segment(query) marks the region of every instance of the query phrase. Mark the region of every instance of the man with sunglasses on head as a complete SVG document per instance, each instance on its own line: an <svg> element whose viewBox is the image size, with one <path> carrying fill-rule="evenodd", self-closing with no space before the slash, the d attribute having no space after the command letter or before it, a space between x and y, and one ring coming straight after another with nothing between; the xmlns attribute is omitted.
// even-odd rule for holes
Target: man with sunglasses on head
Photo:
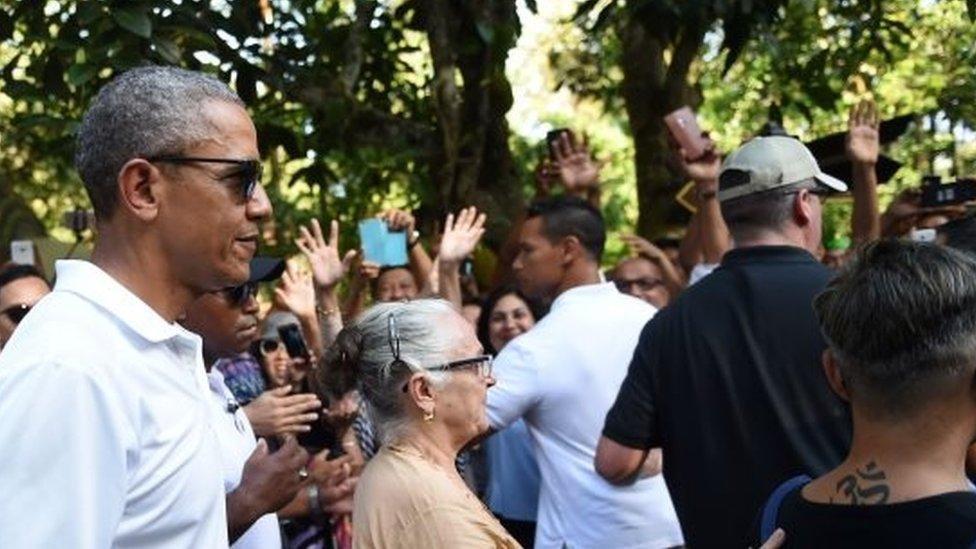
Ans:
<svg viewBox="0 0 976 549"><path fill-rule="evenodd" d="M850 439L850 417L844 405L830 389L818 365L825 346L811 303L834 275L814 257L821 240L822 200L826 194L846 191L846 184L822 172L808 149L796 139L780 136L754 138L732 153L720 168L715 154L699 172L710 171L712 180L699 185L701 199L719 207L736 244L713 273L688 289L646 324L615 402L607 415L595 462L596 471L613 484L629 485L652 448L662 448L665 477L689 547L744 547L754 511L777 484L798 473L820 474L840 463Z"/></svg>
<svg viewBox="0 0 976 549"><path fill-rule="evenodd" d="M56 264L57 283L52 293L29 313L0 356L0 495L0 538L4 547L227 547L228 535L224 485L220 474L223 457L212 426L211 397L203 362L201 338L176 324L194 300L207 293L246 283L261 225L273 212L267 195L259 183L257 134L240 98L224 84L211 76L176 68L146 66L119 74L101 89L86 112L77 132L76 165L95 212L97 240L91 261L61 261Z"/></svg>
<svg viewBox="0 0 976 549"><path fill-rule="evenodd" d="M50 285L40 272L34 266L26 265L9 264L0 269L0 348L1 350L17 328L19 324L31 309L39 300L50 292Z"/></svg>

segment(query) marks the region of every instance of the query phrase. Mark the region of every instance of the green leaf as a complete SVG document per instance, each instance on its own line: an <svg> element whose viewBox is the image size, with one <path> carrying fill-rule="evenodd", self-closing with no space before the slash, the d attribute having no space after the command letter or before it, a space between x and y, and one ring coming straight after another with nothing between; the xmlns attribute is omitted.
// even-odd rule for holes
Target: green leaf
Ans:
<svg viewBox="0 0 976 549"><path fill-rule="evenodd" d="M537 0L526 0L526 5L529 10L534 14L538 14Z"/></svg>
<svg viewBox="0 0 976 549"><path fill-rule="evenodd" d="M66 72L67 82L73 86L79 86L91 80L97 73L97 69L95 66L86 64L73 64Z"/></svg>
<svg viewBox="0 0 976 549"><path fill-rule="evenodd" d="M971 21L976 21L976 0L967 0L966 4L967 6L967 10L969 17Z"/></svg>
<svg viewBox="0 0 976 549"><path fill-rule="evenodd" d="M495 31L492 25L483 21L477 21L475 24L478 33L482 40L487 44L492 44L494 40L495 36Z"/></svg>
<svg viewBox="0 0 976 549"><path fill-rule="evenodd" d="M150 38L152 31L152 22L144 8L125 7L127 8L117 8L112 11L112 17L119 26L143 38Z"/></svg>
<svg viewBox="0 0 976 549"><path fill-rule="evenodd" d="M175 64L179 64L182 57L182 50L176 43L169 39L160 37L158 37L153 40L153 44L156 50L160 55L164 59L170 63Z"/></svg>

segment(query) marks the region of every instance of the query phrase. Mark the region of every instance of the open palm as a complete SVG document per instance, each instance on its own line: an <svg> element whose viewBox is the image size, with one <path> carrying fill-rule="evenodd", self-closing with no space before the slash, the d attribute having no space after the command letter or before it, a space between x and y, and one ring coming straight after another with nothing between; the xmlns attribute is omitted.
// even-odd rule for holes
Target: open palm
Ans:
<svg viewBox="0 0 976 549"><path fill-rule="evenodd" d="M452 214L448 214L445 224L445 228L439 249L438 258L442 264L453 263L459 263L472 253L485 231L484 226L486 218L484 213L479 214L476 208L470 207L462 210L456 217Z"/></svg>
<svg viewBox="0 0 976 549"><path fill-rule="evenodd" d="M327 289L334 288L347 273L352 260L356 252L352 250L348 251L340 260L339 249L339 229L338 222L333 220L330 225L330 232L328 242L324 239L321 228L317 220L313 219L310 230L305 227L300 227L301 236L296 242L298 247L306 257L309 263L316 286L321 289Z"/></svg>

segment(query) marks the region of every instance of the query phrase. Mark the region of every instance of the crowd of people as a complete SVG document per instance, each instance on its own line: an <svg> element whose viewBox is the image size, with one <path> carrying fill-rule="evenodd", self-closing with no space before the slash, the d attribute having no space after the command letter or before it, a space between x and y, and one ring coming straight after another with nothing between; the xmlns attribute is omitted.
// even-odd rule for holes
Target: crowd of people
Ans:
<svg viewBox="0 0 976 549"><path fill-rule="evenodd" d="M723 157L711 142L698 158L672 142L675 165L694 183L696 211L680 240L623 236L631 255L604 270L606 230L600 208L600 165L583 139L567 131L554 140L535 174L537 195L518 220L491 276L476 277L470 265L485 230L485 214L470 206L446 217L438 234L423 235L409 210L376 212L388 230L406 233L405 264L380 265L341 241L338 221L299 227L295 258L256 256L262 225L273 217L273 206L262 187L256 129L237 94L211 76L175 68L143 66L117 76L94 98L78 128L76 165L97 217L97 240L91 261L59 260L52 281L34 265L9 265L0 270L0 547L466 548L471 547L970 547L976 540L976 493L966 474L976 429L976 223L963 206L922 208L917 192L903 192L883 215L878 204L879 115L875 104L865 101L851 110L845 151L853 169L850 184L826 174L800 140L777 133L753 137ZM823 200L848 191L853 197L851 249L827 254L823 246ZM934 242L918 242L917 229L935 229Z"/></svg>

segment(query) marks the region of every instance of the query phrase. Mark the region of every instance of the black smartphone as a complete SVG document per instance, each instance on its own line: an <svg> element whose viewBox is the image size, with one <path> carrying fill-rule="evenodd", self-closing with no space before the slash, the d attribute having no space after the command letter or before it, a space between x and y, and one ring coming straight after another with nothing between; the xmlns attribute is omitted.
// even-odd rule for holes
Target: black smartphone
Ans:
<svg viewBox="0 0 976 549"><path fill-rule="evenodd" d="M546 152L551 158L552 152L552 145L559 140L562 134L566 133L570 133L570 139L572 139L572 135L568 128L557 128L547 132L546 138Z"/></svg>
<svg viewBox="0 0 976 549"><path fill-rule="evenodd" d="M976 179L959 179L954 182L941 183L938 177L927 177L922 187L921 207L936 207L960 204L976 200Z"/></svg>
<svg viewBox="0 0 976 549"><path fill-rule="evenodd" d="M290 357L295 358L303 358L308 359L310 356L307 345L301 332L300 327L296 324L287 324L278 328L279 335Z"/></svg>

